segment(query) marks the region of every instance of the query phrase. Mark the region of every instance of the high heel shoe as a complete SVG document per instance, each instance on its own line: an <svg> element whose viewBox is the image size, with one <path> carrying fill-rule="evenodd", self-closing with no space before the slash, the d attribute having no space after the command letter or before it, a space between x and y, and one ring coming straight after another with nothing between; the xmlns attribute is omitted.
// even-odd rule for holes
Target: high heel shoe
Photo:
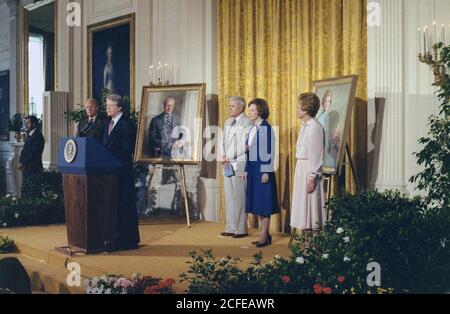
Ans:
<svg viewBox="0 0 450 314"><path fill-rule="evenodd" d="M272 244L272 236L270 235L269 234L265 243L261 243L257 242L256 244L256 248L260 248L265 247Z"/></svg>

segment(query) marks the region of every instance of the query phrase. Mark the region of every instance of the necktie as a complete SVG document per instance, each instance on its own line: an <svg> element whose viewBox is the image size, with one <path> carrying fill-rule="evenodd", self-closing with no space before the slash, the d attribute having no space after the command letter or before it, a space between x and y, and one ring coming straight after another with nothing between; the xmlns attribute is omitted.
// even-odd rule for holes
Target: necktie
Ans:
<svg viewBox="0 0 450 314"><path fill-rule="evenodd" d="M170 114L169 113L166 117L166 126L170 129L172 129L172 119Z"/></svg>
<svg viewBox="0 0 450 314"><path fill-rule="evenodd" d="M90 118L89 120L89 124L94 124L95 123L94 118Z"/></svg>
<svg viewBox="0 0 450 314"><path fill-rule="evenodd" d="M108 136L109 135L110 135L114 127L114 120L111 120L111 122L109 126Z"/></svg>
<svg viewBox="0 0 450 314"><path fill-rule="evenodd" d="M238 120L234 119L233 120L231 124L232 127L236 125L237 121Z"/></svg>

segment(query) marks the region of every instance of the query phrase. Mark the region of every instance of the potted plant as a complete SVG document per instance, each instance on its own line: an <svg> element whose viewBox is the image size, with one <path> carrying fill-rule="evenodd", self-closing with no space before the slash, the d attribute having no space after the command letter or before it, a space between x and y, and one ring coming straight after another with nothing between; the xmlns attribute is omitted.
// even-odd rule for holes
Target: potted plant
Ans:
<svg viewBox="0 0 450 314"><path fill-rule="evenodd" d="M18 113L17 112L14 116L9 119L8 124L8 128L9 132L15 132L15 138L17 142L20 142L21 138L21 131L23 124L23 119L22 114Z"/></svg>

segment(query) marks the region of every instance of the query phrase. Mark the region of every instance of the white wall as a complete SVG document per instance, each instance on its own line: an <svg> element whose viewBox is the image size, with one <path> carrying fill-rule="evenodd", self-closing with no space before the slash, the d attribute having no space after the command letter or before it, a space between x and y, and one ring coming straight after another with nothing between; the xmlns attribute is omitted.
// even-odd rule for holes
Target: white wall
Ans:
<svg viewBox="0 0 450 314"><path fill-rule="evenodd" d="M21 71L16 68L16 62L20 62L20 46L16 39L17 28L20 24L18 20L19 10L14 0L2 0L0 3L0 71L6 70L10 70L10 116L21 110L20 106L21 94L16 87L19 86L21 77ZM1 171L4 171L5 167L5 163L9 155L11 148L9 142L0 141L0 155Z"/></svg>
<svg viewBox="0 0 450 314"><path fill-rule="evenodd" d="M427 119L430 114L437 112L438 100L434 93L432 85L434 78L428 66L420 63L417 58L419 51L419 40L417 28L426 25L430 26L435 19L440 26L443 22L447 27L448 38L450 38L450 0L368 0L368 2L378 2L381 7L381 27L368 27L368 63L369 87L368 142L369 157L376 156L368 163L369 186L378 188L382 190L394 188L411 195L417 194L414 184L409 183L409 178L421 171L417 164L413 153L422 150L417 140L428 133ZM386 101L382 126L380 121L376 121L376 109L381 107L382 101ZM379 98L385 100L375 100Z"/></svg>
<svg viewBox="0 0 450 314"><path fill-rule="evenodd" d="M74 99L74 104L81 104L87 96L87 25L93 24L131 13L136 13L136 51L135 76L136 82L135 91L136 107L140 108L142 86L149 84L148 69L149 65L159 62L173 64L175 69L175 83L190 83L207 82L207 94L217 94L216 69L216 41L215 28L216 0L76 0L82 6L82 27L76 27L70 28L65 25L67 0L59 0L59 69L60 91L72 91Z"/></svg>

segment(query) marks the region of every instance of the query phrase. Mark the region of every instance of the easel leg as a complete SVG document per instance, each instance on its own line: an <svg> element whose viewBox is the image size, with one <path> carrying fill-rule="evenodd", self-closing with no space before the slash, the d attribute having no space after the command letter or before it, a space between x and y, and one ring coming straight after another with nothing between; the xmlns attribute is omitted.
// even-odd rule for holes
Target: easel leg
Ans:
<svg viewBox="0 0 450 314"><path fill-rule="evenodd" d="M180 170L182 182L182 186L184 199L186 215L188 229L189 228L191 227L189 211L188 194L187 195L186 181L184 165L180 165Z"/></svg>
<svg viewBox="0 0 450 314"><path fill-rule="evenodd" d="M328 175L323 179L327 181L327 187L326 198L326 203L329 203L330 199L331 201L331 196L332 180L333 176L329 175ZM330 215L329 208L327 208L326 216L328 222L330 219Z"/></svg>
<svg viewBox="0 0 450 314"><path fill-rule="evenodd" d="M353 161L351 157L349 145L347 143L346 146L346 150L349 164L350 164L351 169L355 182L358 194L359 193L361 192L361 188L358 177L357 176L356 171L354 167Z"/></svg>
<svg viewBox="0 0 450 314"><path fill-rule="evenodd" d="M327 197L327 201L328 203L331 199L331 195L332 183L332 177L330 177L332 176L328 177L328 186Z"/></svg>
<svg viewBox="0 0 450 314"><path fill-rule="evenodd" d="M295 228L293 228L291 234L290 240L288 246L290 250L292 247L293 242L297 234L297 229Z"/></svg>
<svg viewBox="0 0 450 314"><path fill-rule="evenodd" d="M149 176L148 187L148 191L151 192L151 186L152 180L156 171L156 165L149 165Z"/></svg>

